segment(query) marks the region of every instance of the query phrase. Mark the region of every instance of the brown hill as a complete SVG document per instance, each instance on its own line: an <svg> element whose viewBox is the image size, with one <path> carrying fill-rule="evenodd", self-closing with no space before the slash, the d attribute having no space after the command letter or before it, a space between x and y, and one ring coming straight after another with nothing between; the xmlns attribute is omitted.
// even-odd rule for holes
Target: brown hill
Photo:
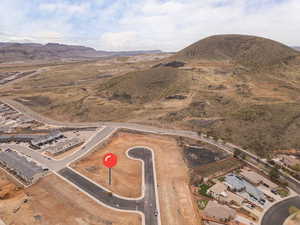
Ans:
<svg viewBox="0 0 300 225"><path fill-rule="evenodd" d="M219 60L228 60L234 63L242 65L248 67L260 67L272 65L285 62L293 58L300 53L291 48L278 42L268 39L260 37L244 35L216 35L201 40L189 46L177 53L177 58L185 60L194 59Z"/></svg>
<svg viewBox="0 0 300 225"><path fill-rule="evenodd" d="M92 62L82 67L69 65L53 68L39 79L33 78L14 85L9 91L4 89L0 95L6 96L11 95L18 99L25 99L24 104L30 105L33 109L59 120L84 121L127 121L150 124L159 126L193 130L239 145L265 157L270 155L274 149L300 149L299 131L300 127L300 61L296 51L279 43L266 39L257 37L237 35L221 35L205 39L179 52L176 56L140 66L144 62L131 60L130 57L122 59L122 66L117 64L112 60L109 66L104 66L97 62ZM109 74L113 71L120 71L105 79L97 79L97 74ZM266 69L256 70L241 67L250 66L255 68L264 66ZM120 67L131 67L123 73ZM285 64L281 66L271 66L279 63ZM85 82L77 82L83 78ZM47 99L47 104L41 104Z"/></svg>
<svg viewBox="0 0 300 225"><path fill-rule="evenodd" d="M167 67L160 67L158 68L153 68L143 71L131 72L123 76L113 78L101 84L98 88L98 92L101 93L105 92L111 99L128 102L137 103L145 103L156 100L164 98L168 96L173 95L187 91L191 82L191 76L184 72L173 68Z"/></svg>
<svg viewBox="0 0 300 225"><path fill-rule="evenodd" d="M300 144L296 137L299 132L299 106L297 98L299 94L299 79L300 63L296 56L300 53L280 43L260 37L237 35L219 35L204 39L186 48L169 58L147 70L134 72L106 81L97 88L97 95L118 101L133 106L140 106L147 105L143 113L152 115L151 124L154 120L153 117L157 116L157 120L162 124L177 124L202 132L206 132L215 137L219 137L242 146L266 157L272 149L283 148L298 148ZM188 96L188 100L169 100L168 96L181 95ZM237 70L236 67L246 67L250 69ZM261 70L254 70L258 68L264 68ZM284 66L273 66L277 64ZM161 116L161 112L166 113Z"/></svg>

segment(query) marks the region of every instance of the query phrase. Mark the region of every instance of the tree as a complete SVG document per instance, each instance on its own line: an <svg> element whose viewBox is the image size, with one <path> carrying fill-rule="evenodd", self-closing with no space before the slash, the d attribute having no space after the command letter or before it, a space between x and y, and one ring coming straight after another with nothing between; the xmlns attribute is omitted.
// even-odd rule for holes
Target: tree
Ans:
<svg viewBox="0 0 300 225"><path fill-rule="evenodd" d="M291 167L292 169L296 171L300 171L300 164L299 163Z"/></svg>
<svg viewBox="0 0 300 225"><path fill-rule="evenodd" d="M271 180L276 181L280 176L280 174L278 168L274 167L270 170L269 175L270 176Z"/></svg>
<svg viewBox="0 0 300 225"><path fill-rule="evenodd" d="M242 151L236 148L234 150L234 157L238 158L240 155L241 157Z"/></svg>
<svg viewBox="0 0 300 225"><path fill-rule="evenodd" d="M235 148L234 151L234 156L235 158L246 159L246 156L244 152L243 152L239 149Z"/></svg>

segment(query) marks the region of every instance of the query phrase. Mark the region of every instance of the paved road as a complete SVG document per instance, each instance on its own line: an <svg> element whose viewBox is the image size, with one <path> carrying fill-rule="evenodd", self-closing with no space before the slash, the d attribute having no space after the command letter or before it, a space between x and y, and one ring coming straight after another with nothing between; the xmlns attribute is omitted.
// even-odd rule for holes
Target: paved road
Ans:
<svg viewBox="0 0 300 225"><path fill-rule="evenodd" d="M289 187L299 194L300 194L300 183L298 180L291 176L281 169L279 170L280 174L280 179L285 180L288 184ZM268 163L257 156L243 149L232 144L228 144L231 146L240 150L251 159L253 160L252 165L256 167L258 169L261 169L259 168L258 168L258 164L260 164L265 167L270 169L270 168L274 167ZM254 162L257 165L253 165ZM250 161L249 158L248 161Z"/></svg>
<svg viewBox="0 0 300 225"><path fill-rule="evenodd" d="M212 144L229 153L233 154L233 149L238 148L258 163L259 163L265 166L270 167L270 165L259 158L255 155L237 146L227 143L227 145L223 144L202 136L199 136L196 132L183 130L177 130L165 129L142 125L138 124L128 123L104 122L92 123L67 123L55 121L42 116L23 105L13 100L9 99L0 99L4 102L14 108L18 111L22 112L36 120L45 123L58 126L71 127L78 126L78 127L101 126L106 126L117 129L123 128L145 132L149 132L157 134L162 134L178 136L186 137ZM300 194L300 182L283 171L279 171L281 172L281 177L285 179L286 182L288 182L289 186L299 194Z"/></svg>
<svg viewBox="0 0 300 225"><path fill-rule="evenodd" d="M99 131L81 148L77 151L70 155L60 160L48 159L50 158L43 155L39 152L31 149L25 146L16 144L0 144L5 148L10 148L30 157L37 162L47 167L51 170L54 171L58 171L67 166L71 163L88 153L90 151L100 143L104 140L109 137L115 132L115 128L109 127L105 127Z"/></svg>
<svg viewBox="0 0 300 225"><path fill-rule="evenodd" d="M25 114L33 119L42 123L43 123L55 126L70 127L95 127L108 126L114 128L118 128L118 129L122 128L135 130L147 132L152 132L158 134L164 134L182 136L186 137L197 138L199 137L197 133L192 131L182 130L167 129L159 128L151 126L137 124L131 123L106 122L102 122L80 123L71 123L56 121L45 117L35 112L29 108L23 105L22 104L11 99L3 98L1 98L0 101L7 104L16 110L20 112Z"/></svg>
<svg viewBox="0 0 300 225"><path fill-rule="evenodd" d="M62 176L82 190L103 203L109 206L117 209L134 211L138 211L144 214L144 225L160 225L160 216L155 216L155 212L159 211L157 203L156 194L156 185L152 151L145 148L134 148L129 151L128 155L133 158L142 160L144 163L144 186L143 184L144 197L140 199L135 200L125 199L112 195L106 190L90 181L73 170L69 168L64 168L57 173Z"/></svg>
<svg viewBox="0 0 300 225"><path fill-rule="evenodd" d="M289 215L289 214L288 210L290 206L294 206L298 208L300 208L300 198L298 195L297 197L291 198L278 203L279 204L276 204L267 211L264 216L262 220L261 225L282 225Z"/></svg>

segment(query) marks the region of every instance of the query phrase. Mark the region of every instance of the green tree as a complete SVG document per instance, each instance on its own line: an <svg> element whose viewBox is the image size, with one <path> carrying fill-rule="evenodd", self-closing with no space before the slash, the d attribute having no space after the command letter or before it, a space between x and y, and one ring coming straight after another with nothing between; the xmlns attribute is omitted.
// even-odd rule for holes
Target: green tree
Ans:
<svg viewBox="0 0 300 225"><path fill-rule="evenodd" d="M271 180L276 181L280 176L280 174L278 168L274 167L270 170L269 175L270 176Z"/></svg>
<svg viewBox="0 0 300 225"><path fill-rule="evenodd" d="M292 166L292 169L296 171L300 171L300 164L295 164L297 165Z"/></svg>
<svg viewBox="0 0 300 225"><path fill-rule="evenodd" d="M240 155L241 157L242 151L236 148L234 150L234 157L238 158Z"/></svg>

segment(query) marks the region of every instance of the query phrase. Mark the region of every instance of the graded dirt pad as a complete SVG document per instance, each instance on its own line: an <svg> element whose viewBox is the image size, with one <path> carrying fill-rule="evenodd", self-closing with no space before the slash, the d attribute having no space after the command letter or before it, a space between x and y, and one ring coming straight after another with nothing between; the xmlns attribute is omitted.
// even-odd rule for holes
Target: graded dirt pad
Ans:
<svg viewBox="0 0 300 225"><path fill-rule="evenodd" d="M129 159L126 155L126 151L130 148L124 145L126 141L121 138L119 133L117 137L113 137L111 142L107 146L103 148L101 147L97 149L92 153L75 164L73 167L82 174L90 178L96 182L107 188L113 192L122 196L127 197L135 198L141 196L142 173L141 168L142 163L139 161ZM118 161L116 167L112 168L112 186L108 186L108 169L104 167L102 162L104 155L111 152L117 155Z"/></svg>
<svg viewBox="0 0 300 225"><path fill-rule="evenodd" d="M94 225L141 225L141 219L138 214L115 211L105 207L97 203L93 200L60 178L54 175L51 175L42 179L36 184L25 190L22 196L12 199L4 201L0 201L0 216L6 224L23 225Z"/></svg>
<svg viewBox="0 0 300 225"><path fill-rule="evenodd" d="M20 185L13 177L8 175L4 170L5 169L0 168L0 203L1 205L1 200L14 198L14 197L19 195L22 193L22 189ZM1 209L0 211L1 213ZM1 215L0 217L1 219Z"/></svg>
<svg viewBox="0 0 300 225"><path fill-rule="evenodd" d="M160 213L162 221L162 225L198 225L199 221L196 216L196 211L193 206L193 202L189 187L188 170L182 157L181 150L174 138L165 136L137 134L122 132L118 132L105 147L100 147L86 157L82 160L76 163L73 167L82 174L109 189L114 193L124 196L139 197L141 190L141 162L127 158L126 151L131 148L137 146L143 146L151 148L155 154L155 164L156 168L158 189L160 208ZM107 169L102 166L102 157L109 152L114 152L118 157L118 165L113 170L113 184L110 188L107 182Z"/></svg>

